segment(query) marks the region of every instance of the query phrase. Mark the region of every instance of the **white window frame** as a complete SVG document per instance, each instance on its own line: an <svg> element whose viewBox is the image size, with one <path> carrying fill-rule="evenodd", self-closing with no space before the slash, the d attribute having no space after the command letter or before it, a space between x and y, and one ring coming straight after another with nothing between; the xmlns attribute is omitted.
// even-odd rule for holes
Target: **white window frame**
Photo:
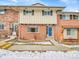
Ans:
<svg viewBox="0 0 79 59"><path fill-rule="evenodd" d="M34 10L23 10L23 15L34 15Z"/></svg>
<svg viewBox="0 0 79 59"><path fill-rule="evenodd" d="M45 16L52 16L53 15L53 11L51 10L43 10L42 15ZM51 13L51 11L52 11L52 12Z"/></svg>
<svg viewBox="0 0 79 59"><path fill-rule="evenodd" d="M67 29L68 28L64 29L64 34L63 32L64 38L65 39L77 39L77 29L71 28L69 29L72 30L70 35L67 35ZM74 32L74 36L73 34Z"/></svg>
<svg viewBox="0 0 79 59"><path fill-rule="evenodd" d="M70 19L69 15L62 15L61 13L60 17L62 18L59 19L68 20Z"/></svg>
<svg viewBox="0 0 79 59"><path fill-rule="evenodd" d="M67 20L79 20L79 15L73 15L69 14L71 15L64 14L60 14L60 19Z"/></svg>

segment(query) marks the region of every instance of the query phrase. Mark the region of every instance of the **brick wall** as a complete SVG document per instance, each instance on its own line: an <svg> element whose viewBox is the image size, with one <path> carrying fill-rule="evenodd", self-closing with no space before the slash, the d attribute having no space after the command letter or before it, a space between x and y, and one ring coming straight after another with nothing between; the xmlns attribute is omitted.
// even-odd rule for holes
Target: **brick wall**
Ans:
<svg viewBox="0 0 79 59"><path fill-rule="evenodd" d="M19 25L18 30L19 28L19 34L18 32L19 38L20 38L24 40L30 40L34 39L39 40L37 39L42 40L44 40L46 37L46 26L44 25L37 25L38 27L38 32L34 33L36 32L32 33L34 32L27 32L27 30L28 26L34 26L36 25L23 25L25 24L21 25L23 24Z"/></svg>
<svg viewBox="0 0 79 59"><path fill-rule="evenodd" d="M62 26L65 28L76 28L78 33L77 34L78 37L79 35L79 20L62 20L59 18L59 14L57 17L57 21L58 21L56 26L57 30L56 28L57 32L54 34L57 34L56 37L58 41L60 41L64 43L65 42L67 44L79 44L79 36L78 38L78 39L66 39L66 40L62 38L64 37L60 34L62 34L62 30L63 30Z"/></svg>
<svg viewBox="0 0 79 59"><path fill-rule="evenodd" d="M10 28L12 23L18 22L18 12L14 10L9 9L7 10L6 10L5 14L0 14L0 22L2 22L6 25L3 26L5 26L3 30L0 30L0 36L3 36L4 33L4 36L12 34L11 33L11 29Z"/></svg>

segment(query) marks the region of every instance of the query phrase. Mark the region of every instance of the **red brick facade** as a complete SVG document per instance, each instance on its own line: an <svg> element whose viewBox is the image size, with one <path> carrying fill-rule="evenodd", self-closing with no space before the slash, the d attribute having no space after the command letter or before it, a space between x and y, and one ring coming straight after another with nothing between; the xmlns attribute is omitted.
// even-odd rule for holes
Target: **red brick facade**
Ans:
<svg viewBox="0 0 79 59"><path fill-rule="evenodd" d="M12 31L11 33L12 29L11 31L11 26L13 23L17 23L18 21L18 15L19 15L17 11L11 9L7 9L4 14L0 14L0 22L4 23L4 29L2 31L0 28L0 36L4 38L10 35L11 35Z"/></svg>
<svg viewBox="0 0 79 59"><path fill-rule="evenodd" d="M57 37L58 41L61 40L61 42L66 43L66 44L79 44L79 20L75 20L73 19L73 20L63 20L63 19L60 19L59 15L58 15L58 19L57 20L58 20L58 24L56 25L57 29L56 30L59 31L56 33L56 37ZM63 37L61 39L63 28L76 28L77 29L77 39L63 39ZM63 40L62 39L63 39Z"/></svg>
<svg viewBox="0 0 79 59"><path fill-rule="evenodd" d="M35 40L33 39L38 40L36 39L42 40L46 39L46 26L44 25L20 25L19 28L19 34L18 32L19 38L20 38L24 40ZM38 26L38 32L33 32L35 33L31 32L28 32L27 28L29 27L27 26Z"/></svg>

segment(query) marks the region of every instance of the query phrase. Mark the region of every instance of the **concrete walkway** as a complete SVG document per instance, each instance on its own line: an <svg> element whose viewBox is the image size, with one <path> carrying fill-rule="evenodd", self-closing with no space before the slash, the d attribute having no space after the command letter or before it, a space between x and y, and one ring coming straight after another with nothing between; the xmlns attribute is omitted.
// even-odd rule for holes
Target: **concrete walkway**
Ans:
<svg viewBox="0 0 79 59"><path fill-rule="evenodd" d="M50 46L38 45L13 45L13 46L8 49L8 50L12 50L17 51L15 50L23 51L25 50L28 51L26 50L31 51L68 51L72 50L72 49L65 47L58 46L54 46L50 45L52 46L48 45Z"/></svg>
<svg viewBox="0 0 79 59"><path fill-rule="evenodd" d="M64 45L60 44L51 38L48 40L47 41L49 42L30 42L26 44L27 43L22 44L24 43L16 42L10 42L13 43L13 44L14 45L7 49L12 50L18 50L22 51L27 50L31 50L32 52L32 50L45 51L69 51L73 49L69 48L71 46L67 47L69 46L62 44ZM2 42L7 42L14 39L16 37L12 36L11 39L5 40ZM17 43L19 44L16 44ZM30 44L31 44L31 45L30 46Z"/></svg>

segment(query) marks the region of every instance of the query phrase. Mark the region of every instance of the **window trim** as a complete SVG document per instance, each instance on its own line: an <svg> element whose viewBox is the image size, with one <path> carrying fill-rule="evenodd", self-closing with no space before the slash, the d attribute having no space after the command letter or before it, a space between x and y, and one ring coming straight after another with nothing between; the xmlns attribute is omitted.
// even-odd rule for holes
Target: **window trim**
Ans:
<svg viewBox="0 0 79 59"><path fill-rule="evenodd" d="M23 15L34 15L34 10L23 10Z"/></svg>
<svg viewBox="0 0 79 59"><path fill-rule="evenodd" d="M75 28L65 28L63 33L64 37L64 39L78 39L77 33L77 29ZM74 34L73 36L73 34L67 35L67 29L75 29Z"/></svg>
<svg viewBox="0 0 79 59"><path fill-rule="evenodd" d="M75 20L79 20L78 18L79 16L77 15L73 15L73 19Z"/></svg>
<svg viewBox="0 0 79 59"><path fill-rule="evenodd" d="M42 16L52 16L53 15L53 11L51 10L49 10L45 11L47 10L42 10Z"/></svg>
<svg viewBox="0 0 79 59"><path fill-rule="evenodd" d="M60 14L59 16L60 20L79 20L79 16L78 15L74 15L70 14L71 15Z"/></svg>
<svg viewBox="0 0 79 59"><path fill-rule="evenodd" d="M62 20L70 20L70 19L69 15L61 14L59 16L61 21Z"/></svg>

